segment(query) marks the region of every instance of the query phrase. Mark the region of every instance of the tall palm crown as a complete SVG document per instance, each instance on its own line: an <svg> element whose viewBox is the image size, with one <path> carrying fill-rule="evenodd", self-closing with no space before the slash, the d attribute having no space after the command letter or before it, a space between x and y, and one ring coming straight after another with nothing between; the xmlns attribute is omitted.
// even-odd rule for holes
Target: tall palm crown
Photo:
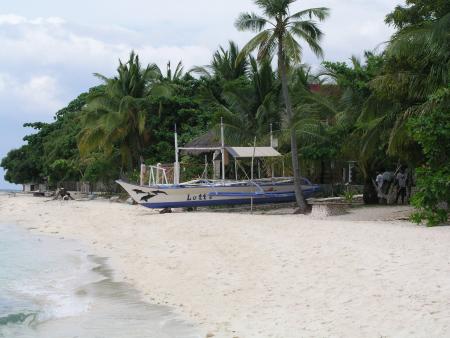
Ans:
<svg viewBox="0 0 450 338"><path fill-rule="evenodd" d="M258 48L258 60L277 52L277 47L282 49L283 61L288 65L292 63L300 63L303 49L296 39L304 40L314 53L318 56L322 56L323 52L319 44L323 34L312 17L316 17L321 22L328 16L329 12L328 8L313 8L299 11L291 15L289 6L297 0L255 0L255 2L263 11L266 17L261 16L254 13L241 13L235 23L238 30L243 31L250 31L260 33L251 39L243 49L241 55L246 55Z"/></svg>
<svg viewBox="0 0 450 338"><path fill-rule="evenodd" d="M248 64L247 60L237 60L239 56L240 52L238 45L232 41L229 41L228 51L221 46L214 54L212 62L211 67L216 75L225 80L233 80L245 75L246 75Z"/></svg>
<svg viewBox="0 0 450 338"><path fill-rule="evenodd" d="M278 71L282 86L282 94L290 129L292 164L294 175L294 183L296 199L300 212L305 214L307 207L301 189L301 179L298 158L297 137L293 119L293 111L288 88L288 70L289 66L301 63L303 48L296 39L302 39L317 56L322 56L323 52L319 44L323 34L317 25L313 18L323 21L328 16L329 10L323 7L307 9L291 14L289 6L297 0L254 0L255 4L263 11L264 17L253 13L242 13L236 21L235 25L239 31L251 31L258 34L250 40L240 53L239 61L253 51L258 50L257 56L259 60L276 54L278 59Z"/></svg>
<svg viewBox="0 0 450 338"><path fill-rule="evenodd" d="M223 86L223 90L219 98L215 97L211 91L203 91L202 98L206 104L210 105L211 109L215 111L215 120L218 121L222 117L226 127L225 132L226 139L235 144L252 144L255 136L259 138L267 135L269 124L273 121L279 121L278 99L279 93L279 83L273 70L270 60L263 60L259 63L252 57L250 57L249 64L250 66L247 72L247 76L224 82Z"/></svg>
<svg viewBox="0 0 450 338"><path fill-rule="evenodd" d="M162 82L175 82L181 80L184 76L184 67L182 63L182 61L179 61L174 71L172 69L171 62L169 61L167 62L165 75L162 71L158 66L156 70L158 74L161 81Z"/></svg>
<svg viewBox="0 0 450 338"><path fill-rule="evenodd" d="M374 93L366 101L359 118L366 130L364 143L376 148L387 139L387 154L392 156L399 157L404 161L414 164L422 160L422 156L416 156L419 152L417 143L413 140L407 126L411 118L424 114L429 114L434 108L434 103L430 98L439 90L449 90L450 78L450 5L441 3L448 10L432 11L428 8L426 12L419 11L405 22L399 21L407 14L418 9L411 7L408 11L399 7L392 13L388 15L386 21L399 29L392 37L387 45L383 55L384 59L382 67L377 76L370 82Z"/></svg>
<svg viewBox="0 0 450 338"><path fill-rule="evenodd" d="M128 62L119 64L117 71L118 75L111 79L99 74L94 74L104 81L104 85L97 91L88 96L86 106L83 110L82 129L79 135L78 145L82 155L86 155L90 152L100 150L110 153L118 146L122 163L122 167L130 169L136 166L143 147L148 137L148 133L145 129L146 116L150 105L150 99L152 95L160 96L164 91L160 79L160 73L157 65L150 65L142 67L138 57L133 51L129 58Z"/></svg>
<svg viewBox="0 0 450 338"><path fill-rule="evenodd" d="M234 41L229 41L228 49L221 46L219 48L213 55L210 65L193 67L190 72L196 73L203 77L210 79L213 78L226 81L234 80L246 75L248 70L248 60L245 58L238 59L240 55L240 51L238 46Z"/></svg>

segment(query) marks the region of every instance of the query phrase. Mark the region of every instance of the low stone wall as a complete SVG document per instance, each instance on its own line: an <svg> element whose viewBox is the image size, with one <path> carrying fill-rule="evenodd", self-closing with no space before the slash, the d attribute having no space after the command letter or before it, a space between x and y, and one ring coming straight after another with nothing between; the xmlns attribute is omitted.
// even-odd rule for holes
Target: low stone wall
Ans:
<svg viewBox="0 0 450 338"><path fill-rule="evenodd" d="M331 198L311 198L307 200L308 204L312 205L312 209L311 216L315 218L324 218L324 217L340 215L345 214L352 203L344 200L342 197L333 197ZM354 197L361 197L358 195Z"/></svg>
<svg viewBox="0 0 450 338"><path fill-rule="evenodd" d="M311 216L315 218L322 218L326 217L331 216L341 215L346 213L349 207L349 205L345 204L316 204L318 205L313 205L312 209Z"/></svg>

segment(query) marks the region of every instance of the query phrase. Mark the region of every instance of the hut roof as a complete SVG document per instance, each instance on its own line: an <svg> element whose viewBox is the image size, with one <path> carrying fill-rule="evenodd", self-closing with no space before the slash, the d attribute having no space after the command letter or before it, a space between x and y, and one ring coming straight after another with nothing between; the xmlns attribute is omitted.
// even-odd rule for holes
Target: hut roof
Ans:
<svg viewBox="0 0 450 338"><path fill-rule="evenodd" d="M210 130L202 135L192 140L183 146L185 148L210 148L221 147L220 139L217 135L214 130ZM190 155L199 155L210 151L204 150L194 150L188 149L190 150L182 150L182 153Z"/></svg>
<svg viewBox="0 0 450 338"><path fill-rule="evenodd" d="M216 134L212 129L204 134L192 140L183 146L186 147L190 148L197 147L219 147L221 146L220 141Z"/></svg>
<svg viewBox="0 0 450 338"><path fill-rule="evenodd" d="M235 158L249 158L253 157L257 158L268 157L278 157L283 156L277 151L271 147L226 147L226 149L230 155L234 157Z"/></svg>

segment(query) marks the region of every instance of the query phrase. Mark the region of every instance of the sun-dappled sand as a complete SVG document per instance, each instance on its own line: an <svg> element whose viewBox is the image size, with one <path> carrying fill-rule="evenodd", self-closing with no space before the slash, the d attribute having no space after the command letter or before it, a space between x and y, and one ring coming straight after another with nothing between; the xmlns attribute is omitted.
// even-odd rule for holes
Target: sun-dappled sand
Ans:
<svg viewBox="0 0 450 338"><path fill-rule="evenodd" d="M48 201L44 198L0 196L0 223L12 223L25 226L31 230L61 237L77 238L88 244L97 255L109 258L117 280L125 280L137 288L148 302L166 304L173 307L187 320L200 325L205 337L338 337L450 337L450 227L425 228L405 221L409 207L360 207L345 215L319 220L306 216L282 214L277 215L215 212L177 213L161 215L141 207L103 201Z"/></svg>

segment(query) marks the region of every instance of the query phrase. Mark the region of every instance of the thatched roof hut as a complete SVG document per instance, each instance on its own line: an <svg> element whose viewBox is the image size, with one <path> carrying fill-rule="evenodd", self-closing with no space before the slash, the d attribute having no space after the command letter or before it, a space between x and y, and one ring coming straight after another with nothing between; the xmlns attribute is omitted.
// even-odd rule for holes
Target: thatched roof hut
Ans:
<svg viewBox="0 0 450 338"><path fill-rule="evenodd" d="M202 135L192 140L182 147L189 148L217 148L221 146L220 138L214 130L210 130ZM210 152L205 150L182 150L182 154L195 155L199 155L203 153Z"/></svg>
<svg viewBox="0 0 450 338"><path fill-rule="evenodd" d="M220 142L220 138L216 133L214 130L209 130L209 131L185 144L185 147L219 147L221 146Z"/></svg>

